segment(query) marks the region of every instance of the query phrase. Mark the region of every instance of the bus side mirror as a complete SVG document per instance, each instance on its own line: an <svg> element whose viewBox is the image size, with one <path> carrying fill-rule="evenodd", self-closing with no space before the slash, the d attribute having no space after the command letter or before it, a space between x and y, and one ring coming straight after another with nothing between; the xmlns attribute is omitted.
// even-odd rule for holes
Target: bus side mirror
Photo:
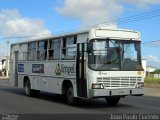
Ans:
<svg viewBox="0 0 160 120"><path fill-rule="evenodd" d="M87 43L87 53L91 53L92 47L93 46L89 43Z"/></svg>

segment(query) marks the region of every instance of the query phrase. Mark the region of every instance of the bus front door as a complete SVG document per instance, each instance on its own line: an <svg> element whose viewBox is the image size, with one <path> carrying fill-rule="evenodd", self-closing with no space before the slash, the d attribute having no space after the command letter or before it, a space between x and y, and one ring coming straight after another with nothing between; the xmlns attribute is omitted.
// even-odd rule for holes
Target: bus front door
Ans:
<svg viewBox="0 0 160 120"><path fill-rule="evenodd" d="M76 67L76 73L77 89L77 95L80 97L85 97L86 99L87 95L87 88L86 73L86 57L84 53L86 52L85 49L85 45L87 44L83 43L78 43L77 46L77 52Z"/></svg>
<svg viewBox="0 0 160 120"><path fill-rule="evenodd" d="M14 75L14 79L13 77L14 81L13 85L14 83L14 86L18 86L18 70L17 69L18 65L17 67L18 63L18 56L19 52L17 51L15 51L14 54L14 64L13 69L14 67L14 73L13 71Z"/></svg>

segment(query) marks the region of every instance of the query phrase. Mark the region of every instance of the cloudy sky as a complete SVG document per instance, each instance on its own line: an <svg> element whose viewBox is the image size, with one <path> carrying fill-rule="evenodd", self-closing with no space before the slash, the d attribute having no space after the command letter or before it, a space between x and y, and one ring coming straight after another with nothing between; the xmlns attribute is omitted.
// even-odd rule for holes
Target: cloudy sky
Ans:
<svg viewBox="0 0 160 120"><path fill-rule="evenodd" d="M18 40L19 41L24 40L22 39L8 38L13 37L44 36L54 34L72 29L76 29L82 27L87 26L104 23L122 18L127 18L139 14L146 13L150 11L160 10L160 0L43 0L37 1L39 0L0 0L0 58L7 55L7 41L11 41L9 42L12 43ZM160 26L160 13L155 15L149 19L144 19L136 21L132 20L132 21L121 24L116 22L112 22L112 26L119 28L128 29L132 29L141 32L142 43L147 42L151 41L160 40L160 34L159 36ZM142 44L142 54L143 58L148 59L148 64L160 68L160 55L158 46L144 45Z"/></svg>

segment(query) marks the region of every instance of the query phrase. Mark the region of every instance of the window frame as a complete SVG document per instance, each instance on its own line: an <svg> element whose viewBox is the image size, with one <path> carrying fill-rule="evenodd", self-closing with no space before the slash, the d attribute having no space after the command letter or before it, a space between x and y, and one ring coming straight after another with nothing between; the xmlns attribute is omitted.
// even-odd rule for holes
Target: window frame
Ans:
<svg viewBox="0 0 160 120"><path fill-rule="evenodd" d="M27 60L30 61L35 61L36 59L37 53L36 55L37 46L37 42L35 41L31 42L29 42L28 45L28 50L27 54L28 52ZM32 45L35 44L35 46ZM30 46L31 43L31 48ZM30 53L31 53L31 54L30 55ZM33 54L33 55L32 56L32 54Z"/></svg>
<svg viewBox="0 0 160 120"><path fill-rule="evenodd" d="M67 36L62 38L62 47L61 60L76 60L76 56L77 52L76 54L77 50L76 48L77 46L77 36L75 35L73 36ZM74 56L71 56L74 58L69 58L69 51L68 50L70 49L75 49L74 52L75 52ZM73 40L72 41L72 42L69 41ZM68 45L67 43L68 41Z"/></svg>
<svg viewBox="0 0 160 120"><path fill-rule="evenodd" d="M42 61L47 60L47 54L48 44L48 40L40 40L42 41L38 41L37 46L37 53L36 57L37 61ZM43 43L41 46L40 43L41 43L43 42Z"/></svg>
<svg viewBox="0 0 160 120"><path fill-rule="evenodd" d="M49 55L48 55L48 58L49 60L60 60L61 57L60 57L60 54L61 54L61 38L54 38L49 40L49 47L48 47L48 53ZM56 53L54 51L56 51L57 53L56 54L59 54L56 57L54 57L55 55L54 54ZM55 46L57 46L57 48ZM52 53L52 56L51 56ZM56 43L54 44L54 43ZM58 48L58 47L60 47ZM55 47L55 48L54 47ZM57 51L58 51L58 52Z"/></svg>

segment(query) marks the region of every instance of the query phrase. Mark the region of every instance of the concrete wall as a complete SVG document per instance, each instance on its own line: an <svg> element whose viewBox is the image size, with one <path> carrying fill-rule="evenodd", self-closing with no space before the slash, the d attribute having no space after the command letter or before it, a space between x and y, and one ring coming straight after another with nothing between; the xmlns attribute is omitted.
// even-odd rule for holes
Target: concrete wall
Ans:
<svg viewBox="0 0 160 120"><path fill-rule="evenodd" d="M160 74L154 74L154 78L160 78Z"/></svg>

